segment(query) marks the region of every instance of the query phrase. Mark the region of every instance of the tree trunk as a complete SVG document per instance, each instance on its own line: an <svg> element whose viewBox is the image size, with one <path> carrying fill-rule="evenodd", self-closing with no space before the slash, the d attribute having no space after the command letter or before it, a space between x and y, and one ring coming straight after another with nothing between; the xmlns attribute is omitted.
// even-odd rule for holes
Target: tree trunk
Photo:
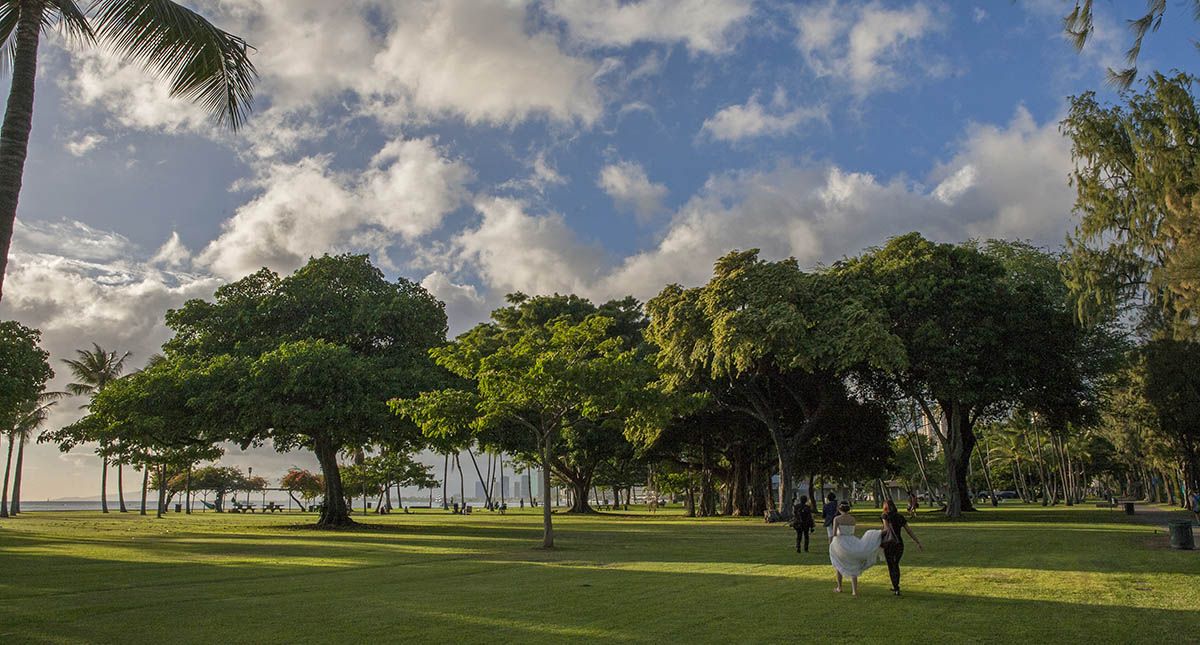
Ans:
<svg viewBox="0 0 1200 645"><path fill-rule="evenodd" d="M149 464L142 464L143 478L141 492L141 500L140 515L147 515L147 494L149 470Z"/></svg>
<svg viewBox="0 0 1200 645"><path fill-rule="evenodd" d="M471 449L468 446L467 450L477 475L484 487L485 503L489 509L491 508L492 496L492 485L483 476L479 469L477 461ZM460 468L460 476L461 474L461 466Z"/></svg>
<svg viewBox="0 0 1200 645"><path fill-rule="evenodd" d="M157 509L156 518L162 518L165 512L166 498L166 465L164 463L159 465L159 479Z"/></svg>
<svg viewBox="0 0 1200 645"><path fill-rule="evenodd" d="M188 463L185 476L185 514L191 514L192 496L191 486L192 472L192 465Z"/></svg>
<svg viewBox="0 0 1200 645"><path fill-rule="evenodd" d="M10 504L10 514L14 516L20 513L20 506L21 484L23 468L23 454L26 441L26 437L22 436L18 442L17 447L17 455L12 488L12 498Z"/></svg>
<svg viewBox="0 0 1200 645"><path fill-rule="evenodd" d="M974 510L967 485L967 471L970 457L976 442L976 437L969 421L967 413L958 401L950 403L948 412L943 406L943 415L949 414L946 431L944 451L947 469L947 500L946 513L947 517L956 518L961 517L963 512Z"/></svg>
<svg viewBox="0 0 1200 645"><path fill-rule="evenodd" d="M337 449L327 435L321 434L314 437L314 451L321 467L324 483L324 498L320 515L316 524L317 528L328 529L350 526L356 523L350 518L348 507L345 502L344 493L339 467L337 463Z"/></svg>
<svg viewBox="0 0 1200 645"><path fill-rule="evenodd" d="M448 477L449 457L449 453L444 454L443 487L443 494L442 498L443 502L442 505L444 510L449 508L447 497L448 491Z"/></svg>
<svg viewBox="0 0 1200 645"><path fill-rule="evenodd" d="M771 424L770 433L774 441L778 458L777 465L779 472L779 489L777 498L770 496L770 474L766 479L768 490L768 498L777 505L777 509L782 519L787 520L791 518L794 493L793 470L793 465L795 461L795 450L780 429Z"/></svg>
<svg viewBox="0 0 1200 645"><path fill-rule="evenodd" d="M21 0L17 8L19 12L12 49L12 69L10 89L3 123L0 127L0 300L3 296L3 285L15 222L32 124L38 49L45 2L41 0Z"/></svg>
<svg viewBox="0 0 1200 645"><path fill-rule="evenodd" d="M102 468L101 491L101 504L103 513L109 513L107 502L107 473L108 461L106 457L102 457Z"/></svg>
<svg viewBox="0 0 1200 645"><path fill-rule="evenodd" d="M124 513L128 513L125 503L123 492L123 462L118 462L118 488L119 508L119 512Z"/></svg>
<svg viewBox="0 0 1200 645"><path fill-rule="evenodd" d="M977 453L981 464L989 494L990 502L993 507L998 507L999 503L992 480L990 472L990 467L987 459L984 454L988 452L986 449Z"/></svg>
<svg viewBox="0 0 1200 645"><path fill-rule="evenodd" d="M460 477L460 510L465 513L466 502L465 493L465 476L461 464L461 453L455 455L455 461Z"/></svg>
<svg viewBox="0 0 1200 645"><path fill-rule="evenodd" d="M8 496L10 473L12 463L13 443L14 435L10 433L7 454L6 465L4 473L3 487L0 491L0 518L5 518L9 517L8 504ZM0 435L0 440L2 440L2 435Z"/></svg>
<svg viewBox="0 0 1200 645"><path fill-rule="evenodd" d="M551 512L552 498L551 500L550 469L551 459L549 437L544 434L541 441L542 490L543 516L543 548L554 548L554 537Z"/></svg>

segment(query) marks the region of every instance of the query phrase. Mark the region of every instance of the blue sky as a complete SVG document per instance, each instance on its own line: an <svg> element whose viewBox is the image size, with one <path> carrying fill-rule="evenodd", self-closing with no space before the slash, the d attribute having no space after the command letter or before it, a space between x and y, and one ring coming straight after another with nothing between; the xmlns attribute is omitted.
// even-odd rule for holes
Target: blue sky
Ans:
<svg viewBox="0 0 1200 645"><path fill-rule="evenodd" d="M978 236L1021 238L1056 247L1070 226L1069 145L1056 131L1068 96L1094 88L1111 101L1103 76L1131 41L1122 20L1137 16L1141 2L1097 3L1097 33L1081 55L1062 38L1059 21L1072 4L1055 0L812 2L749 0L322 2L318 0L206 0L192 5L255 46L260 78L252 121L237 135L219 130L192 106L167 98L162 86L102 51L68 51L53 37L43 46L34 127L8 281L0 315L40 327L56 359L92 341L133 352L137 365L164 341L163 311L262 266L290 272L312 254L367 251L388 274L417 280L447 302L454 332L479 320L511 290L577 292L599 300L627 294L648 298L669 282L699 283L717 256L733 248L761 247L768 257L796 256L805 266L828 262L912 229L952 242ZM95 459L82 453L64 457L45 445L32 450L26 486L34 497L87 493L93 486ZM1188 7L1177 2L1143 51L1140 68L1197 70ZM229 457L278 470L307 456L254 454Z"/></svg>

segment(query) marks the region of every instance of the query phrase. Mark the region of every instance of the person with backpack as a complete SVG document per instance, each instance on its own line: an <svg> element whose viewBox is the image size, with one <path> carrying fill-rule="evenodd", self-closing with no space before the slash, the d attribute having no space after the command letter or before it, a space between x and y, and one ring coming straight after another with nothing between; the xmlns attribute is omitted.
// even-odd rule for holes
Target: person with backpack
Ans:
<svg viewBox="0 0 1200 645"><path fill-rule="evenodd" d="M807 495L801 495L798 502L793 508L792 526L796 533L796 553L808 552L810 535L815 529L815 523L812 510Z"/></svg>

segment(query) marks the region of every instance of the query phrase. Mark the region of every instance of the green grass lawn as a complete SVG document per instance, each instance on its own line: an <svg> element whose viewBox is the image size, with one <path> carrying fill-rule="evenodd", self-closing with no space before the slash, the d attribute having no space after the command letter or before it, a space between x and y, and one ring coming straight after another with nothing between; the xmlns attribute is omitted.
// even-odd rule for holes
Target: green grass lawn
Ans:
<svg viewBox="0 0 1200 645"><path fill-rule="evenodd" d="M540 516L531 511L453 516L434 511L369 518L362 529L332 533L304 528L312 515L172 515L162 520L130 514L37 513L0 521L0 643L205 643L613 641L842 641L889 637L894 641L1074 642L1200 642L1200 552L1170 551L1162 531L1107 510L1028 507L1017 504L953 523L925 514L912 525L927 547L921 553L909 542L905 560L904 597L891 596L883 563L864 574L862 595L835 594L823 531L818 529L810 555L795 554L791 528L742 518L686 519L674 511L555 518L559 549L539 550ZM859 513L862 523L874 516L874 508Z"/></svg>

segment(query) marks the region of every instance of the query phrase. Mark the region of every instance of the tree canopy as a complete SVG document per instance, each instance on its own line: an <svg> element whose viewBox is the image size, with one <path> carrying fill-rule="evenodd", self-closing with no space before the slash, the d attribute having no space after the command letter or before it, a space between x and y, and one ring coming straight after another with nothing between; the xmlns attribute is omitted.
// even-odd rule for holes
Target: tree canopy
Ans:
<svg viewBox="0 0 1200 645"><path fill-rule="evenodd" d="M282 277L266 269L218 289L212 301L193 300L167 314L167 323L177 334L163 346L168 360L193 361L198 367L193 374L206 381L209 395L203 408L209 440L229 439L248 447L270 441L280 450L303 448L313 450L321 465L326 496L318 526L337 526L351 523L341 487L336 454L344 449L382 443L398 450L413 450L419 436L414 426L391 414L385 402L394 395L412 395L435 387L442 376L427 353L445 342L446 322L443 304L418 285L402 278L391 282L362 255L316 257L290 276Z"/></svg>

